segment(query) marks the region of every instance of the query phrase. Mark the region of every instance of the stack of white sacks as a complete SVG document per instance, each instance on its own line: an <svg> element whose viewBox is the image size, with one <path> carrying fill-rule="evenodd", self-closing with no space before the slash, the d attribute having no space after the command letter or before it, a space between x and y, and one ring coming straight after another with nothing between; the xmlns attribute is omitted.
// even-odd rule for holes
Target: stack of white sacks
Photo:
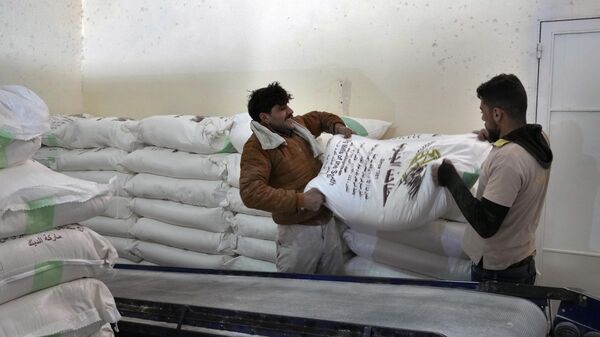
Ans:
<svg viewBox="0 0 600 337"><path fill-rule="evenodd" d="M81 222L104 235L116 246L120 256L132 261L168 266L266 271L275 271L277 226L267 212L247 208L241 200L239 189L240 161L243 145L251 135L249 114L244 113L231 117L153 116L139 122L108 118L95 119L57 117L52 133L43 139L45 144L66 147L107 147L72 151L60 148L44 148L38 158L52 168L74 176L101 182L117 176L119 195L103 216ZM467 179L477 177L477 170L490 148L489 144L475 141L474 135L452 136L414 135L383 141L372 141L382 138L390 125L387 121L344 117L344 122L358 134L349 141L325 133L318 139L325 150L322 173L308 187L317 187L326 195L327 205L337 216L339 222L349 227L342 236L355 256L346 262L345 273L352 275L433 278L461 280L469 279L470 263L462 249L462 237L467 226L446 190L433 185L428 170L430 164L444 157L453 159ZM334 161L341 152L353 151L352 158L344 163ZM332 180L332 171L338 176Z"/></svg>
<svg viewBox="0 0 600 337"><path fill-rule="evenodd" d="M234 239L231 233L231 228L226 219L228 212L219 205L225 200L228 187L224 181L226 172L225 162L232 149L228 138L233 119L224 117L205 117L173 115L148 117L140 121L140 138L147 146L128 155L122 163L125 168L138 174L125 184L126 190L134 196L132 208L139 218L129 232L137 240L130 248L131 253L157 265L178 267L223 269L233 257Z"/></svg>
<svg viewBox="0 0 600 337"><path fill-rule="evenodd" d="M240 154L229 157L227 164L227 183L232 187L228 192L224 205L233 212L230 220L237 243L234 251L241 256L237 259L243 262L245 269L268 271L275 271L277 225L273 221L270 213L254 209L249 209L242 203L239 191L240 159L244 144L252 133L250 127L251 118L248 113L242 113L234 116L234 122L231 132L231 141L233 145ZM355 118L343 116L344 123L351 128L359 135L375 139L381 139L392 123L378 120ZM324 150L332 135L324 133L317 139ZM372 264L367 268L362 268L369 271L378 267Z"/></svg>
<svg viewBox="0 0 600 337"><path fill-rule="evenodd" d="M93 278L109 273L118 255L109 242L91 230L73 223L98 215L106 208L111 196L111 187L68 177L53 171L29 159L40 146L41 135L49 130L48 108L40 98L27 88L16 86L2 86L0 90L0 282L0 336L113 336L109 323L115 323L120 317L111 294L104 284Z"/></svg>
<svg viewBox="0 0 600 337"><path fill-rule="evenodd" d="M129 253L128 249L134 242L130 232L137 220L137 216L132 212L132 198L130 193L125 190L125 184L135 175L121 164L128 154L142 146L139 136L139 122L122 118L110 117L96 118L98 117L52 115L51 120L51 131L43 135L42 142L44 146L34 155L34 159L54 170L69 176L98 183L106 184L111 180L116 189L116 195L111 199L107 208L101 215L79 222L83 225L101 234L111 242L117 250L119 255L119 263L140 263L142 259Z"/></svg>

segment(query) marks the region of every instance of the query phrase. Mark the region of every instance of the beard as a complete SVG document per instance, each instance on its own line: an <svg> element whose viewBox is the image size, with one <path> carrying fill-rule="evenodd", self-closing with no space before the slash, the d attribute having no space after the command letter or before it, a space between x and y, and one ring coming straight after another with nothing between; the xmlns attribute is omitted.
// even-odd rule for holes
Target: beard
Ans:
<svg viewBox="0 0 600 337"><path fill-rule="evenodd" d="M278 133L290 136L295 128L295 127L291 122L291 117L289 117L282 123L278 125L271 124L271 128Z"/></svg>
<svg viewBox="0 0 600 337"><path fill-rule="evenodd" d="M488 133L488 139L490 143L493 143L497 141L500 137L500 132L498 128L487 128L486 126L486 129Z"/></svg>

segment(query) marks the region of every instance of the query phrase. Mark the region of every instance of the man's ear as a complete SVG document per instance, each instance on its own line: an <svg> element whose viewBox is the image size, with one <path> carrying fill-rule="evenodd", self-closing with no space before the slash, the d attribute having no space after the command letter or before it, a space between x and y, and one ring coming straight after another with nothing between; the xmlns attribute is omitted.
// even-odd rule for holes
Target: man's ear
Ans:
<svg viewBox="0 0 600 337"><path fill-rule="evenodd" d="M498 123L502 118L504 114L504 110L500 108L496 107L492 109L492 117L494 121L494 122Z"/></svg>
<svg viewBox="0 0 600 337"><path fill-rule="evenodd" d="M262 112L259 115L259 116L261 123L268 125L270 124L270 114Z"/></svg>

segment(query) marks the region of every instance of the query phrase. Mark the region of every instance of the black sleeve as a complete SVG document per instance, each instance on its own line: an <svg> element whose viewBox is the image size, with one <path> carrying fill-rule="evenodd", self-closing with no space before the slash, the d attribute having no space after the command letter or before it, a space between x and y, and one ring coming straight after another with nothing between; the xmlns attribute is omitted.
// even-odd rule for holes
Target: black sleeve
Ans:
<svg viewBox="0 0 600 337"><path fill-rule="evenodd" d="M469 190L464 184L453 165L445 161L440 166L438 172L438 179L440 186L446 186L452 195L462 213L470 224L479 235L484 238L488 238L496 234L510 208L495 203L483 198L481 201L474 197Z"/></svg>

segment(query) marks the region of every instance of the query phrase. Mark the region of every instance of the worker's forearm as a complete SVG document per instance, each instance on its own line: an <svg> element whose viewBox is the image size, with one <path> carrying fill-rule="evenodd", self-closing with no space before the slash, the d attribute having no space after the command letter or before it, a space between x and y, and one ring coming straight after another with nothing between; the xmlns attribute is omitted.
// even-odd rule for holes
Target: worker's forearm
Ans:
<svg viewBox="0 0 600 337"><path fill-rule="evenodd" d="M453 165L443 163L439 169L439 177L440 185L447 187L456 203L468 222L481 237L486 238L493 236L497 232L509 209L509 208L494 203L484 198L480 201L472 195L470 191L465 185L455 169Z"/></svg>

